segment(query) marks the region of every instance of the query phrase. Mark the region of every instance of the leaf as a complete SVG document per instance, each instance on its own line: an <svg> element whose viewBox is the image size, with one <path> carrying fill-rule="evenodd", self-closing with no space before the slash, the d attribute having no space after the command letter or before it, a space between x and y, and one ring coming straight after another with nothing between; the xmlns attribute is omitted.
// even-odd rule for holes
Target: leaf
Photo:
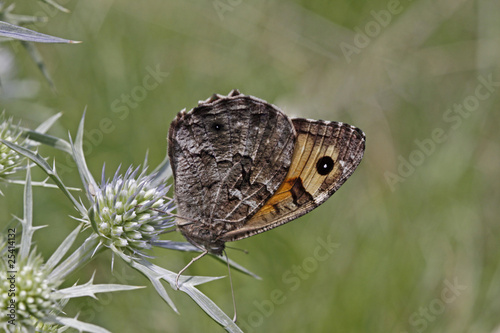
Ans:
<svg viewBox="0 0 500 333"><path fill-rule="evenodd" d="M73 158L76 164L83 184L85 188L88 195L92 195L98 187L98 186L87 166L83 150L84 121L85 119L85 110L79 125L74 144L70 142L72 144Z"/></svg>
<svg viewBox="0 0 500 333"><path fill-rule="evenodd" d="M30 255L30 250L32 242L32 238L35 231L39 229L44 228L44 226L33 227L33 196L31 178L30 166L28 164L27 170L25 186L24 191L24 215L22 220L18 219L22 225L22 231L20 248L19 253L19 261L22 261Z"/></svg>
<svg viewBox="0 0 500 333"><path fill-rule="evenodd" d="M53 293L54 297L59 298L72 298L88 296L96 299L95 293L100 293L118 291L132 290L144 288L146 287L142 286L122 285L118 284L97 284L93 285L88 285L76 286L59 290Z"/></svg>
<svg viewBox="0 0 500 333"><path fill-rule="evenodd" d="M50 117L41 124L34 130L37 132L42 133L46 133L47 130L62 116L62 112L60 112Z"/></svg>
<svg viewBox="0 0 500 333"><path fill-rule="evenodd" d="M188 294L205 312L222 326L229 332L239 332L243 333L243 331L209 298L196 288L190 285L186 285L180 288L180 289Z"/></svg>
<svg viewBox="0 0 500 333"><path fill-rule="evenodd" d="M230 266L236 270L253 277L254 278L258 280L262 280L262 278L256 274L247 269L229 258L228 257L226 261L226 257L213 255L212 257L214 257L218 260L228 263L229 263Z"/></svg>
<svg viewBox="0 0 500 333"><path fill-rule="evenodd" d="M209 277L187 276L183 275L179 277L179 289L188 295L213 319L222 326L229 332L243 332L214 302L195 287L197 285L213 281L223 277ZM160 296L167 295L166 291L160 281L162 279L168 282L172 288L176 288L176 283L177 273L175 273L153 264L144 259L135 260L125 257L123 254L117 253L134 268L138 270L150 279ZM168 298L168 303L171 304L170 298ZM177 312L172 302L173 309Z"/></svg>
<svg viewBox="0 0 500 333"><path fill-rule="evenodd" d="M30 140L38 142L65 152L69 154L73 153L71 146L67 141L56 137L39 132L31 130L24 130L23 132L26 137Z"/></svg>
<svg viewBox="0 0 500 333"><path fill-rule="evenodd" d="M32 141L28 143L31 147L41 143L54 147L67 152L72 153L69 143L61 139L51 136L45 134L50 128L61 116L63 112L59 112L46 120L41 124L34 130L29 129L25 128L21 128L23 136Z"/></svg>
<svg viewBox="0 0 500 333"><path fill-rule="evenodd" d="M0 36L2 36L24 41L44 43L80 43L80 41L74 41L48 35L44 34L22 27L11 24L6 22L0 21Z"/></svg>
<svg viewBox="0 0 500 333"><path fill-rule="evenodd" d="M153 286L156 290L159 295L176 313L179 313L175 305L168 295L165 289L160 280L161 276L157 274L141 262L135 260L125 255L119 251L115 251L119 256L133 268L140 272L149 279Z"/></svg>
<svg viewBox="0 0 500 333"><path fill-rule="evenodd" d="M62 280L77 268L81 267L85 263L90 260L95 252L96 247L98 243L97 235L93 234L86 239L82 245L52 271L47 278L50 280L52 279L57 280Z"/></svg>
<svg viewBox="0 0 500 333"><path fill-rule="evenodd" d="M73 286L68 288L58 290L53 293L54 297L60 299L82 297L86 296L96 298L95 293L111 292L116 291L132 290L137 289L144 288L144 286L121 285L119 284L93 284L94 274L91 279L86 283L82 285Z"/></svg>
<svg viewBox="0 0 500 333"><path fill-rule="evenodd" d="M80 332L103 333L111 333L111 332L99 326L88 323L82 322L75 318L71 318L55 316L50 316L52 317L47 317L43 318L43 321L46 322L54 323L71 327L76 329Z"/></svg>
<svg viewBox="0 0 500 333"><path fill-rule="evenodd" d="M31 245L31 241L33 234L35 230L32 226L33 210L33 197L31 183L31 174L29 164L26 173L26 181L24 191L24 213L23 220L21 220L22 226L22 230L21 243L19 253L19 262L28 257Z"/></svg>
<svg viewBox="0 0 500 333"><path fill-rule="evenodd" d="M43 267L48 271L52 271L53 269L60 261L68 251L81 230L81 224L69 234L47 261Z"/></svg>

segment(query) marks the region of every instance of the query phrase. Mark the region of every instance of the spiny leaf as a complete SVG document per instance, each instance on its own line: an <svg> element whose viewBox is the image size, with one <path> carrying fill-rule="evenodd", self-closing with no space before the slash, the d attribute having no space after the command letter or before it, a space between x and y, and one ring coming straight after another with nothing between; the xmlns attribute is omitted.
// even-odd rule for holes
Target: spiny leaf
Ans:
<svg viewBox="0 0 500 333"><path fill-rule="evenodd" d="M0 36L7 37L19 40L31 42L48 43L80 43L80 41L74 41L48 35L41 33L22 27L11 24L6 22L0 21Z"/></svg>
<svg viewBox="0 0 500 333"><path fill-rule="evenodd" d="M44 318L44 322L50 322L71 327L78 330L80 332L103 333L111 333L111 332L99 326L77 320L76 318L71 318L55 316L53 317L48 317Z"/></svg>
<svg viewBox="0 0 500 333"><path fill-rule="evenodd" d="M74 241L78 235L80 231L82 226L80 225L72 231L60 245L47 261L45 264L45 269L48 271L52 271L53 269L60 261L68 251L72 245Z"/></svg>

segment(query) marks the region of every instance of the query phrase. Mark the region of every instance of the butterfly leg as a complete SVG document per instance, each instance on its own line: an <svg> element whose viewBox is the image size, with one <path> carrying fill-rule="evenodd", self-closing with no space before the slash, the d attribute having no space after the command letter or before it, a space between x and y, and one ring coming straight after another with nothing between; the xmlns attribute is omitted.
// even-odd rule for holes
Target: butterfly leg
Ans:
<svg viewBox="0 0 500 333"><path fill-rule="evenodd" d="M176 281L176 286L178 290L179 288L179 278L184 271L193 263L201 258L207 254L208 254L208 250L204 249L204 251L198 256L194 258L177 274Z"/></svg>

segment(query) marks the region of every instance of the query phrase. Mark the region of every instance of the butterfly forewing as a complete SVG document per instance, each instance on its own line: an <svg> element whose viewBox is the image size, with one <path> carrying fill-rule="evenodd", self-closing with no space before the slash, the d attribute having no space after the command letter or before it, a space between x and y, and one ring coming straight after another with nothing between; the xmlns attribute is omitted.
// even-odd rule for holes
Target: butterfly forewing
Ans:
<svg viewBox="0 0 500 333"><path fill-rule="evenodd" d="M292 120L297 136L291 165L286 177L280 187L258 212L249 219L241 228L227 233L220 238L225 241L232 241L244 238L276 227L301 216L310 211L322 203L338 189L354 171L362 159L365 146L365 137L362 131L345 123L320 121L297 118Z"/></svg>
<svg viewBox="0 0 500 333"><path fill-rule="evenodd" d="M177 214L190 223L208 224L218 222L242 222L258 211L282 183L290 166L295 142L295 134L293 125L290 119L278 109L269 104L254 98L240 95L235 97L218 100L212 103L203 103L189 112L179 114L170 127L169 136L169 156L174 172L177 207Z"/></svg>

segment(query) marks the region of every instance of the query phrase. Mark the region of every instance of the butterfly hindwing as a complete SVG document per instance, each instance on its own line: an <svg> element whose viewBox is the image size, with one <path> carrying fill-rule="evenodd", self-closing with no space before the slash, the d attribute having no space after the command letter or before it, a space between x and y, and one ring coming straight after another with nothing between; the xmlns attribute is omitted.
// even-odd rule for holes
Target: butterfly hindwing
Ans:
<svg viewBox="0 0 500 333"><path fill-rule="evenodd" d="M365 137L362 131L350 125L338 122L319 121L296 118L292 120L297 135L295 143L291 166L282 184L275 193L242 227L224 234L221 239L225 241L232 241L248 237L276 227L304 215L324 202L349 178L361 161L365 146Z"/></svg>

